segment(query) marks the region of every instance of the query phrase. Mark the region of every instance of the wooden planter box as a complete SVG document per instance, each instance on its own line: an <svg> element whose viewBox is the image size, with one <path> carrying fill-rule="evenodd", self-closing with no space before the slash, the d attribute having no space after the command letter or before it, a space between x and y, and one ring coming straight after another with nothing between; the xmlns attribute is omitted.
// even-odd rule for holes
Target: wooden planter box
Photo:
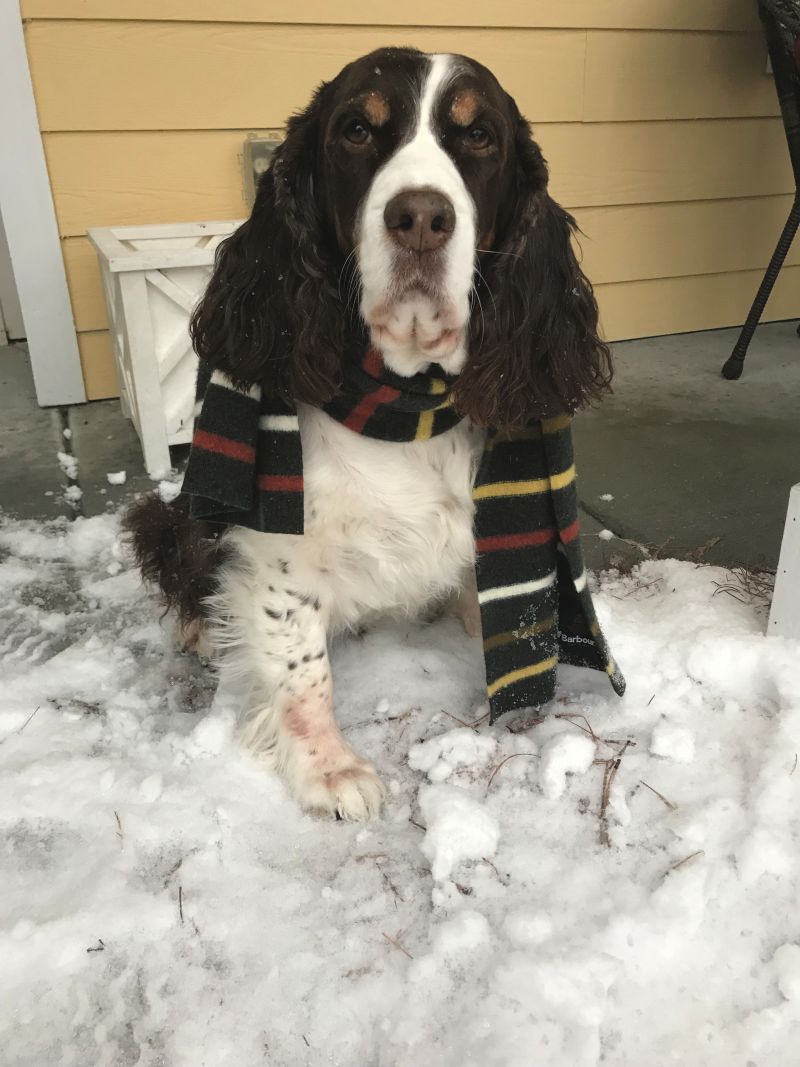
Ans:
<svg viewBox="0 0 800 1067"><path fill-rule="evenodd" d="M103 283L123 413L134 423L142 445L146 469L152 477L165 474L171 467L169 446L190 443L192 435L195 384L197 360L190 343L188 328L191 311L208 282L218 244L239 226L242 220L128 227L92 228L87 233L97 252Z"/></svg>

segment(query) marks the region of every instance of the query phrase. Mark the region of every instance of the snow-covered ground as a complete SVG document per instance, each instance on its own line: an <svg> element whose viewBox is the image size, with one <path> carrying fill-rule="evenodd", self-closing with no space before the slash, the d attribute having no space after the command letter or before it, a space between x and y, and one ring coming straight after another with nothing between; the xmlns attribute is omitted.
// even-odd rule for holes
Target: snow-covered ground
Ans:
<svg viewBox="0 0 800 1067"><path fill-rule="evenodd" d="M800 647L763 636L763 607L717 592L726 572L673 561L648 562L630 576L605 575L597 595L599 612L630 685L622 702L594 673L565 671L558 702L546 721L469 727L481 714L481 648L449 620L422 627L393 623L339 646L334 661L340 719L354 745L376 763L391 791L384 816L368 826L314 820L301 813L278 782L235 747L232 709L199 662L168 649L153 601L128 566L113 515L48 526L8 521L0 531L0 661L0 818L2 826L0 917L0 1061L4 1067L241 1067L336 1064L357 1067L590 1067L793 1067L800 1056L800 803Z"/></svg>

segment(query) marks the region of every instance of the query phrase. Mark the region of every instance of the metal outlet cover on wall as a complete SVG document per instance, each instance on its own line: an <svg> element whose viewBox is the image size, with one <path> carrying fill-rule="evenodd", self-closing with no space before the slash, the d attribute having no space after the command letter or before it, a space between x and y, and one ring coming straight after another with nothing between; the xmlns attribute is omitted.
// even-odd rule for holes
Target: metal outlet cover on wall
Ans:
<svg viewBox="0 0 800 1067"><path fill-rule="evenodd" d="M282 142L282 137L277 134L265 136L252 136L247 138L244 145L243 162L245 199L249 207L253 206L258 182L262 174L268 169L277 148Z"/></svg>

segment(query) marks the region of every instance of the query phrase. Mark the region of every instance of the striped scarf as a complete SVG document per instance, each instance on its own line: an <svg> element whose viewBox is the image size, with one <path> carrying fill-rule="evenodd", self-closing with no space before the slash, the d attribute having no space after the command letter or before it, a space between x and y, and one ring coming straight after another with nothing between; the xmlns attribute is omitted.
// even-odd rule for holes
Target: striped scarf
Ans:
<svg viewBox="0 0 800 1067"><path fill-rule="evenodd" d="M621 695L626 687L598 624L589 590L580 544L570 418L565 416L533 422L518 431L489 431L474 488L477 560L476 571L491 722L508 710L542 706L554 697L558 661L608 672L614 690ZM303 534L304 518L302 449L296 408L285 401L262 395L260 388L236 389L224 375L201 364L198 379L198 418L182 491L191 496L192 514L208 521L252 528L266 533ZM322 410L353 432L392 442L424 441L456 426L461 419L450 403L451 380L426 373L403 379L386 369L379 354L371 349L361 361L346 364L342 389Z"/></svg>

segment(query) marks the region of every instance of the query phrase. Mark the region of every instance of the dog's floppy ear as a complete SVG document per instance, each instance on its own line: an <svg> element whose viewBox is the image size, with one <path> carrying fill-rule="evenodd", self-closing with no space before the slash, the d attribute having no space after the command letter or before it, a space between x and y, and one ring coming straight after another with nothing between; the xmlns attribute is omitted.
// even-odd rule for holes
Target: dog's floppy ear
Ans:
<svg viewBox="0 0 800 1067"><path fill-rule="evenodd" d="M578 265L570 239L576 227L574 219L551 198L547 192L548 170L540 150L532 138L528 124L509 98L517 130L509 165L516 168L512 210L491 254L481 257L477 304L470 323L470 359L455 388L457 408L481 425L514 426L536 417L574 411L610 389L611 369L609 348L598 336L598 309L591 286Z"/></svg>
<svg viewBox="0 0 800 1067"><path fill-rule="evenodd" d="M211 367L224 371L238 386L260 385L271 394L318 404L330 398L338 386L340 358L344 345L344 320L336 282L336 271L326 247L324 225L315 191L315 164L321 144L321 115L328 85L321 85L308 108L288 121L286 138L277 151L270 169L262 176L250 219L219 246L213 274L204 296L192 315L191 334L195 350Z"/></svg>

